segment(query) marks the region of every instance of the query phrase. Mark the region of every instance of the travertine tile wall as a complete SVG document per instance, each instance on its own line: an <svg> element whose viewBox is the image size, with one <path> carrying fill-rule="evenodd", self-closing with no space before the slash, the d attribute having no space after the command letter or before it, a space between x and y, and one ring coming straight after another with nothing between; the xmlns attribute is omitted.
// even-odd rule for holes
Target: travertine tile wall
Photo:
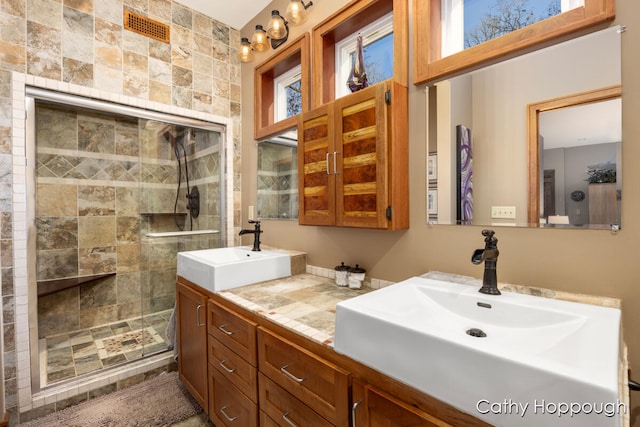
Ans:
<svg viewBox="0 0 640 427"><path fill-rule="evenodd" d="M227 146L231 150L229 171L234 177L225 202L233 208L232 227L236 232L240 227L240 68L235 58L235 48L239 43L239 32L170 0L0 0L0 264L2 281L4 390L6 407L16 421L18 412L45 404L44 399L32 400L29 376L28 343L28 314L26 284L26 219L25 136L24 83L119 102L149 108L189 115L205 114L209 117L224 117L231 128ZM122 29L123 11L125 7L171 26L171 45L164 44Z"/></svg>

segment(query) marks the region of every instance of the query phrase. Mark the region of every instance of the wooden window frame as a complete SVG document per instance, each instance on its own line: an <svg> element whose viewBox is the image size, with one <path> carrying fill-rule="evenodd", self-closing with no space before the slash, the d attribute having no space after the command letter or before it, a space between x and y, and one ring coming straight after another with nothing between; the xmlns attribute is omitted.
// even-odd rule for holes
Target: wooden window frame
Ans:
<svg viewBox="0 0 640 427"><path fill-rule="evenodd" d="M310 88L311 77L310 64L310 33L305 33L254 69L254 139L258 140L278 134L286 130L296 127L297 121L297 115L275 122L274 115L276 107L274 103L274 80L279 76L297 65L301 65L302 112L309 111L311 103Z"/></svg>
<svg viewBox="0 0 640 427"><path fill-rule="evenodd" d="M314 108L319 107L335 99L335 86L336 82L335 69L335 47L336 43L393 10L394 44L394 68L393 77L395 81L405 86L408 84L408 43L409 39L408 32L409 23L408 0L354 0L320 23L312 29L313 63L312 79L314 90L312 102Z"/></svg>
<svg viewBox="0 0 640 427"><path fill-rule="evenodd" d="M413 84L419 84L442 79L514 56L593 31L600 25L615 19L615 0L584 0L584 6L579 7L549 18L443 58L441 58L441 0L422 0L413 2L412 24L413 34Z"/></svg>

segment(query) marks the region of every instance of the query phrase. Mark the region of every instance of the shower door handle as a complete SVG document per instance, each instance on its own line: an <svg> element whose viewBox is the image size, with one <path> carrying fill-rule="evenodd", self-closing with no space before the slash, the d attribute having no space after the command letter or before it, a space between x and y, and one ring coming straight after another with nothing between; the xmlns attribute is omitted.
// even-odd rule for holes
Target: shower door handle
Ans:
<svg viewBox="0 0 640 427"><path fill-rule="evenodd" d="M202 327L206 325L206 323L200 323L200 309L204 306L203 304L199 304L196 308L196 323L197 327Z"/></svg>

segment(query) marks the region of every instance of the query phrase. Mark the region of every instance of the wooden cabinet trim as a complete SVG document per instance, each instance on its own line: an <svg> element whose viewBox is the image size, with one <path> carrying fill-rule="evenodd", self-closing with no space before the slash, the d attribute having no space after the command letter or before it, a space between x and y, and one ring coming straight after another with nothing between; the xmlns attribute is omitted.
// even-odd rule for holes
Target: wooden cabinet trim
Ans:
<svg viewBox="0 0 640 427"><path fill-rule="evenodd" d="M413 83L418 84L443 79L520 54L569 39L600 28L615 17L614 8L614 0L585 0L585 5L549 18L443 58L441 56L441 13L440 0L413 1L413 11L411 15L413 32Z"/></svg>
<svg viewBox="0 0 640 427"><path fill-rule="evenodd" d="M408 61L409 55L408 42L409 38L408 31L409 18L408 9L408 0L354 0L315 26L312 30L312 47L313 63L312 78L314 90L313 97L313 107L318 107L335 99L335 85L337 84L335 74L335 44L356 31L388 13L393 11L394 45L394 71L393 78L401 84L408 85Z"/></svg>
<svg viewBox="0 0 640 427"><path fill-rule="evenodd" d="M311 72L310 37L309 33L304 33L254 69L254 139L259 140L275 135L296 126L296 117L291 117L275 122L274 87L274 79L297 65L301 65L301 74L302 112L309 111L311 104Z"/></svg>

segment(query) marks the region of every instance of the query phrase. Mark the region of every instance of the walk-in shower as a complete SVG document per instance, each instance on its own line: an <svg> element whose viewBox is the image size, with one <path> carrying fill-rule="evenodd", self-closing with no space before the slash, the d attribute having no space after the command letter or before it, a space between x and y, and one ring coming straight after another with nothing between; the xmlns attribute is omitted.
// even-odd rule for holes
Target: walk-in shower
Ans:
<svg viewBox="0 0 640 427"><path fill-rule="evenodd" d="M222 246L224 223L223 168L225 128L220 125L38 90L28 92L28 115L32 128L34 151L27 156L33 167L33 225L29 243L30 302L37 302L37 326L31 336L32 355L32 372L40 372L40 376L32 380L34 391L167 350L170 344L166 337L167 324L175 302L176 254L180 251Z"/></svg>

